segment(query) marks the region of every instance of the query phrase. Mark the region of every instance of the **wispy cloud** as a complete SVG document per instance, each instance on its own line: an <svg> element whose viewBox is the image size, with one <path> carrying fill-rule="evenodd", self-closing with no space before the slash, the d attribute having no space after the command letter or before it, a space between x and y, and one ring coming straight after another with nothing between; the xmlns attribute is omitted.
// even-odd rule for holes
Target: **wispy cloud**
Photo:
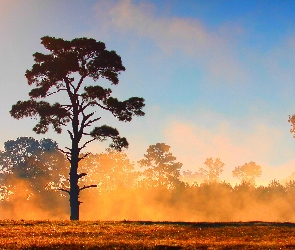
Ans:
<svg viewBox="0 0 295 250"><path fill-rule="evenodd" d="M228 32L224 32L224 27L217 32L210 31L200 20L176 17L164 16L157 16L152 4L142 3L136 4L129 0L126 0L115 3L110 1L108 5L104 5L100 3L96 6L97 16L100 23L100 27L104 26L105 29L122 34L126 37L130 36L130 40L135 39L145 39L154 42L165 54L184 54L189 57L193 58L198 66L203 68L208 72L207 76L210 81L215 82L240 84L245 82L247 75L246 71L241 66L234 49L235 44ZM233 28L234 36L241 32Z"/></svg>

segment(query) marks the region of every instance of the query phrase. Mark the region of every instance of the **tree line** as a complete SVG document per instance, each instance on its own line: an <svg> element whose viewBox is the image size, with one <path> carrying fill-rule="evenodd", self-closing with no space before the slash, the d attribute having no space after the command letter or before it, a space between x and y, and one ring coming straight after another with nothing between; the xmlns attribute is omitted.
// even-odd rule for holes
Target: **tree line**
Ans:
<svg viewBox="0 0 295 250"><path fill-rule="evenodd" d="M84 206L99 207L97 214L92 213L92 219L115 217L114 219L130 218L145 219L140 211L144 208L151 211L160 206L159 211L168 209L173 210L180 206L182 213L176 212L169 215L162 214L150 219L179 219L189 220L198 219L198 215L208 220L212 219L225 220L251 206L259 204L261 206L273 206L275 200L279 199L289 206L294 203L292 199L295 193L295 181L290 181L284 184L274 180L267 186L255 186L255 177L261 176L261 167L252 162L236 167L233 171L233 176L241 179L241 184L233 186L220 179L224 164L220 159L207 158L204 163L205 167L200 167L196 174L189 171L182 171L183 164L177 161L176 157L170 152L170 146L164 143L158 143L148 147L142 159L137 162L130 160L125 152L111 150L98 154L86 154L81 161L79 171L88 173L80 184L81 188L93 185L95 189L86 191L83 197L89 204ZM58 216L59 213L68 214L66 203L68 198L60 191L67 190L70 185L68 174L70 167L65 155L59 150L56 142L50 139L37 140L31 137L21 137L14 140L10 140L4 143L4 149L0 153L0 163L1 207L9 210L13 207L16 200L26 203L33 203L41 209L49 212L50 216ZM127 211L113 212L114 207L118 210L118 206L127 207L133 207L133 214L123 214ZM281 213L278 218L288 220L290 213ZM108 203L107 210L101 207L100 203ZM140 200L139 204L134 205L134 200Z"/></svg>

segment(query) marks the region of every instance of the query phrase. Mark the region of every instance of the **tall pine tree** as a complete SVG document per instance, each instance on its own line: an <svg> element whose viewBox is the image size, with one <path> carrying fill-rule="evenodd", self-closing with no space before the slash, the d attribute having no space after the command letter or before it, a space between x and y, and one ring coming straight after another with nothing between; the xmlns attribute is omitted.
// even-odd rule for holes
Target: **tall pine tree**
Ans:
<svg viewBox="0 0 295 250"><path fill-rule="evenodd" d="M118 120L128 122L132 120L133 116L143 116L144 98L132 97L125 101L121 101L111 96L112 92L111 88L104 88L96 83L93 85L86 85L85 80L89 78L95 82L101 78L109 80L113 86L119 83L118 74L126 69L122 64L121 57L117 55L115 51L110 51L106 50L105 44L94 39L84 38L79 38L68 41L63 39L46 36L41 39L43 45L49 52L50 54L34 53L34 63L31 70L27 70L25 75L29 85L33 87L29 93L30 99L26 101L18 101L12 108L10 112L11 116L17 119L28 117L39 117L39 121L33 129L38 134L42 134L46 133L51 125L57 133L62 133L62 126L66 127L68 133L71 140L71 146L62 151L65 153L70 163L70 175L69 173L70 186L70 190L62 189L62 191L67 192L70 197L71 220L79 220L79 193L86 188L95 187L94 185L79 187L79 179L86 175L86 173L79 173L78 170L79 161L87 155L81 156L80 152L84 148L91 142L95 140L103 141L109 138L111 139L110 147L118 150L129 147L126 138L120 136L118 130L107 125L103 125L99 127L88 129L102 118L96 115L95 108L111 112ZM53 103L42 100L47 99L54 95L61 95L62 103L57 102ZM89 136L89 139L82 143L81 139L85 136Z"/></svg>

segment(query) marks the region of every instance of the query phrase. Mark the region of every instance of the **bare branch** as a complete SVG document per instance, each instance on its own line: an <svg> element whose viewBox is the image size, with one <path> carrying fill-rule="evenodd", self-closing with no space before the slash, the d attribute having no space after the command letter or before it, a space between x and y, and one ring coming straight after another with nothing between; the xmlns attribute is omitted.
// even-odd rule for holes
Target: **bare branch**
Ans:
<svg viewBox="0 0 295 250"><path fill-rule="evenodd" d="M97 117L99 118L96 118L92 120L89 120L86 124L85 122L85 127L89 126L93 123L101 119L101 117Z"/></svg>
<svg viewBox="0 0 295 250"><path fill-rule="evenodd" d="M80 150L86 147L86 145L90 143L95 140L97 139L95 138L92 139L84 143L82 147L79 148Z"/></svg>
<svg viewBox="0 0 295 250"><path fill-rule="evenodd" d="M66 84L66 88L68 95L70 98L73 103L73 94L71 90L71 86L73 88L75 87L72 85L70 80L66 77L63 79Z"/></svg>
<svg viewBox="0 0 295 250"><path fill-rule="evenodd" d="M85 102L83 101L82 100L81 107L80 111L83 112L87 107L91 106L91 103L89 102L84 106L83 106Z"/></svg>
<svg viewBox="0 0 295 250"><path fill-rule="evenodd" d="M72 107L72 105L68 105L64 104L60 106L62 107L68 111L70 112Z"/></svg>
<svg viewBox="0 0 295 250"><path fill-rule="evenodd" d="M46 97L50 96L57 93L61 91L65 91L68 89L62 88L60 89L59 89L56 91L54 91L50 93L46 94Z"/></svg>
<svg viewBox="0 0 295 250"><path fill-rule="evenodd" d="M66 131L69 133L71 140L73 140L73 133L69 130Z"/></svg>
<svg viewBox="0 0 295 250"><path fill-rule="evenodd" d="M69 194L70 194L70 191L62 188L58 188L57 190L65 192Z"/></svg>
<svg viewBox="0 0 295 250"><path fill-rule="evenodd" d="M78 134L79 134L79 138L83 138L82 137L84 130L85 126L85 122L94 114L92 113L91 113L87 115L86 116L82 110L83 119L82 119Z"/></svg>
<svg viewBox="0 0 295 250"><path fill-rule="evenodd" d="M89 151L88 153L87 153L80 158L80 160L81 160L87 157L87 156L91 154Z"/></svg>
<svg viewBox="0 0 295 250"><path fill-rule="evenodd" d="M70 151L69 153L68 151L67 157L67 159L70 163L71 161L71 159L68 155L71 155L71 149L69 147L65 147L66 149Z"/></svg>
<svg viewBox="0 0 295 250"><path fill-rule="evenodd" d="M72 153L67 151L66 151L62 149L58 148L58 150L67 155L70 155Z"/></svg>
<svg viewBox="0 0 295 250"><path fill-rule="evenodd" d="M78 158L78 162L79 162L84 159L89 155L92 153L89 152L87 153L81 157ZM79 148L79 152L81 149L83 148Z"/></svg>
<svg viewBox="0 0 295 250"><path fill-rule="evenodd" d="M86 103L85 102L82 98L82 100L80 104L80 109L78 111L79 113L84 111L86 109L82 106ZM86 104L85 106L87 106Z"/></svg>
<svg viewBox="0 0 295 250"><path fill-rule="evenodd" d="M110 109L96 102L95 101L95 105L105 110L110 111L112 111Z"/></svg>
<svg viewBox="0 0 295 250"><path fill-rule="evenodd" d="M67 78L65 78L69 81L67 81L70 87L74 90L75 90L75 89L74 85L73 85L71 80Z"/></svg>
<svg viewBox="0 0 295 250"><path fill-rule="evenodd" d="M85 186L85 185L81 188L79 188L79 192L83 190L88 188L97 187L97 185L93 185Z"/></svg>
<svg viewBox="0 0 295 250"><path fill-rule="evenodd" d="M84 107L81 108L84 110L88 107L91 106L97 106L105 110L111 111L110 110L110 109L100 104L96 101L90 101L92 102L88 102Z"/></svg>
<svg viewBox="0 0 295 250"><path fill-rule="evenodd" d="M80 88L82 83L86 76L87 75L82 75L80 79L74 92L76 95L77 93Z"/></svg>
<svg viewBox="0 0 295 250"><path fill-rule="evenodd" d="M81 129L83 127L84 129L85 126L85 122L95 113L93 112L91 113L87 115L86 116L82 110L83 119L81 123Z"/></svg>
<svg viewBox="0 0 295 250"><path fill-rule="evenodd" d="M71 153L66 151L59 148L57 148L59 151L65 154L68 161L71 162L71 158L68 156L71 155Z"/></svg>

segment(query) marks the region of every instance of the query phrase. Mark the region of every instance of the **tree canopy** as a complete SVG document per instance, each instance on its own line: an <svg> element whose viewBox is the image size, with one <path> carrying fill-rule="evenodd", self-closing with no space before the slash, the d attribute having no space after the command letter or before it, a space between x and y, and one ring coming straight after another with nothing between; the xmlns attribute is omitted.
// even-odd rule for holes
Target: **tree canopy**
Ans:
<svg viewBox="0 0 295 250"><path fill-rule="evenodd" d="M144 181L146 185L157 187L160 186L166 186L171 189L172 189L179 185L182 182L179 180L180 174L180 170L182 166L182 163L176 161L176 157L170 152L170 146L164 143L157 143L154 145L150 145L146 152L143 159L139 161L140 167L145 168L143 173L145 177Z"/></svg>
<svg viewBox="0 0 295 250"><path fill-rule="evenodd" d="M6 204L6 209L12 208L16 204L22 203L23 205L31 201L35 204L36 208L46 209L52 216L58 216L58 212L66 213L64 206L57 208L57 205L65 205L65 200L61 195L52 191L58 184L60 177L68 174L69 170L66 158L57 148L57 143L50 139L45 138L40 140L37 140L31 137L20 137L14 140L9 140L4 143L4 150L0 151L0 185L2 189L0 192L0 201L2 198L4 204Z"/></svg>
<svg viewBox="0 0 295 250"><path fill-rule="evenodd" d="M207 181L210 182L217 182L219 179L220 174L223 172L223 168L224 164L219 158L216 158L215 161L211 158L207 158L204 164L206 165L206 168L200 168L199 171L201 174L205 176Z"/></svg>
<svg viewBox="0 0 295 250"><path fill-rule="evenodd" d="M262 171L260 166L255 163L256 162L250 161L252 162L246 163L244 165L236 167L232 172L233 173L233 177L236 177L242 180L242 182L246 182L252 184L250 185L254 185L255 183L255 178L259 177L261 175Z"/></svg>

